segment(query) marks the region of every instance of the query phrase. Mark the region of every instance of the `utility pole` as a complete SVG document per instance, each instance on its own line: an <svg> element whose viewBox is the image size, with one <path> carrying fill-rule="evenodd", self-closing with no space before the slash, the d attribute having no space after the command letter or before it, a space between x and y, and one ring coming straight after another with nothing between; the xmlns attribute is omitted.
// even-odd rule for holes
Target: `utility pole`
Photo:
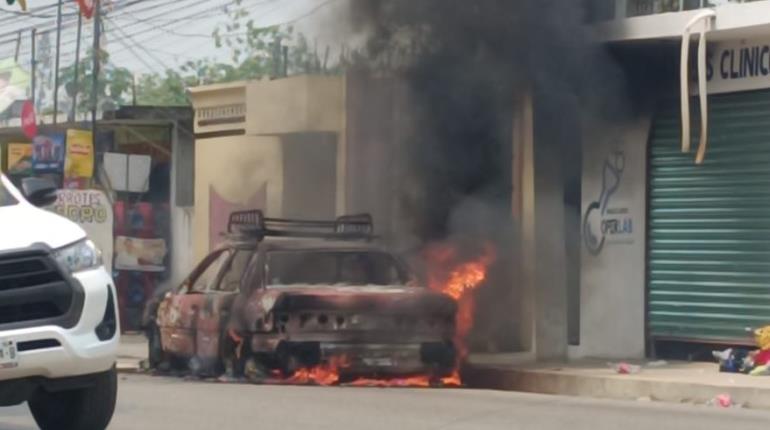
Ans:
<svg viewBox="0 0 770 430"><path fill-rule="evenodd" d="M36 91L36 63L37 65L36 56L36 30L34 27L31 32L31 101L35 107Z"/></svg>
<svg viewBox="0 0 770 430"><path fill-rule="evenodd" d="M60 53L62 22L62 8L63 0L58 0L57 15L56 51L55 58L55 70L53 94L54 100L54 109L53 124L56 125L58 118L58 101L59 79Z"/></svg>
<svg viewBox="0 0 770 430"><path fill-rule="evenodd" d="M77 116L77 101L79 86L79 68L80 52L81 42L82 20L82 14L78 13L78 17L77 34L75 55L74 74L74 81L72 99L72 107L70 117L70 121L75 121Z"/></svg>
<svg viewBox="0 0 770 430"><path fill-rule="evenodd" d="M92 88L91 100L92 104L92 138L93 147L96 148L96 124L98 104L98 97L97 92L100 69L100 63L101 51L100 47L101 29L100 21L101 15L101 0L94 0L94 28L93 51L93 61Z"/></svg>
<svg viewBox="0 0 770 430"><path fill-rule="evenodd" d="M22 34L22 33L21 29L17 34L17 38L16 45L15 49L14 62L18 63L19 54L20 50Z"/></svg>

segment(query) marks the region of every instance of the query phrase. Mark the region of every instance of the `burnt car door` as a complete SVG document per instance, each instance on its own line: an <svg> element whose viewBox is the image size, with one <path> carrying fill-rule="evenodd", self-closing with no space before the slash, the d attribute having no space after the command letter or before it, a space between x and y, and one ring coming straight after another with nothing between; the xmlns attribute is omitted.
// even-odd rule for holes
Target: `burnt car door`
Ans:
<svg viewBox="0 0 770 430"><path fill-rule="evenodd" d="M222 272L234 251L230 249L221 249L212 253L203 260L183 283L177 291L168 294L161 303L158 309L157 323L160 330L162 347L164 351L179 357L193 357L196 352L196 328L199 314L206 302L207 294L221 277Z"/></svg>
<svg viewBox="0 0 770 430"><path fill-rule="evenodd" d="M216 361L220 356L221 351L220 344L223 332L229 321L231 309L235 299L240 292L241 281L245 271L254 253L254 249L235 249L221 272L221 276L209 286L206 292L204 304L197 316L196 330L196 352L198 357L205 362Z"/></svg>

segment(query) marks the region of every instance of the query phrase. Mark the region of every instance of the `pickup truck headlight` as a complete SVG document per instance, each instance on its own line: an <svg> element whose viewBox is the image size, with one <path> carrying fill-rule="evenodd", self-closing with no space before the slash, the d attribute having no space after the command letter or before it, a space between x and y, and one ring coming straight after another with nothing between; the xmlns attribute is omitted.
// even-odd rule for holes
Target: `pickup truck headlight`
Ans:
<svg viewBox="0 0 770 430"><path fill-rule="evenodd" d="M54 252L54 256L59 264L71 273L80 272L98 267L103 264L101 252L91 240L83 240L66 247L58 249Z"/></svg>

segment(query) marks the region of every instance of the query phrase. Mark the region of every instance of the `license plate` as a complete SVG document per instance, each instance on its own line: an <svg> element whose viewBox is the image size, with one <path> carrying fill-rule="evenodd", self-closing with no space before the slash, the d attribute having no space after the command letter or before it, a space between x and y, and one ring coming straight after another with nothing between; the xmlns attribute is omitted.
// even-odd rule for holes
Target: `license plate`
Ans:
<svg viewBox="0 0 770 430"><path fill-rule="evenodd" d="M18 358L16 346L15 342L13 341L0 340L0 369L5 369L14 368L18 366Z"/></svg>

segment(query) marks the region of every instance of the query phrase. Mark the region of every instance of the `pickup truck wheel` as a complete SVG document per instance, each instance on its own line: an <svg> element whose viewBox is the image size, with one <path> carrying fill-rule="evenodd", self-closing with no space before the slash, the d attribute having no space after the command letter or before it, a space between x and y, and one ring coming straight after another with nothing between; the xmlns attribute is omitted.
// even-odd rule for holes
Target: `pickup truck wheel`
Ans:
<svg viewBox="0 0 770 430"><path fill-rule="evenodd" d="M87 388L56 392L48 392L42 389L38 390L28 402L29 408L36 422L41 430L103 430L107 428L114 412L117 395L117 373L114 367L109 371L95 377L93 385Z"/></svg>

